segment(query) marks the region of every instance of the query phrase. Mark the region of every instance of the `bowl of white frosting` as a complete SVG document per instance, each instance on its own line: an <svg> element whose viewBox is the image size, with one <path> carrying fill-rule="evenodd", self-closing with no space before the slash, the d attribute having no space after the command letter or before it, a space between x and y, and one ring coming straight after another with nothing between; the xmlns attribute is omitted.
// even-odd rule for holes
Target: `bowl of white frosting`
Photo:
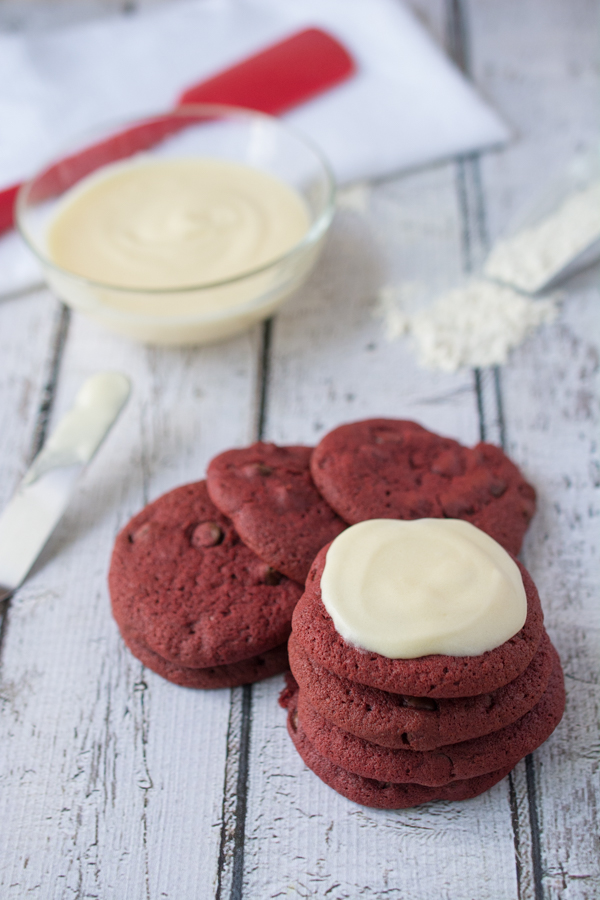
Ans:
<svg viewBox="0 0 600 900"><path fill-rule="evenodd" d="M271 314L303 283L319 254L334 213L335 185L328 164L313 145L277 119L254 111L215 105L194 105L139 121L104 127L71 144L59 160L52 162L20 189L16 206L17 227L42 264L48 284L65 303L113 331L145 343L178 345L210 343L238 334Z"/></svg>

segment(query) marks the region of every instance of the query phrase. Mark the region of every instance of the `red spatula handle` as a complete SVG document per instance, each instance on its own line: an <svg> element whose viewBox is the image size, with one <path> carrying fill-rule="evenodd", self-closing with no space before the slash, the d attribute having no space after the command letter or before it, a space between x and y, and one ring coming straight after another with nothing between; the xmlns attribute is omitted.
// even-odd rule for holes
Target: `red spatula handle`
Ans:
<svg viewBox="0 0 600 900"><path fill-rule="evenodd" d="M278 114L336 85L354 73L355 65L350 55L338 41L319 29L312 28L301 31L265 49L222 72L185 90L178 99L178 106L193 103L219 103L245 107L273 114ZM39 187L44 197L51 196L58 187L65 188L65 181L74 183L97 167L99 159L106 154L107 143L103 142L95 147L90 147L48 169ZM164 128L177 130L177 125L164 125L163 130L154 123L152 127L138 126L108 140L123 146L119 157L112 155L112 160L125 157L155 144L165 136ZM16 184L0 192L0 232L14 225L14 201L20 185ZM65 179L67 166L70 175Z"/></svg>
<svg viewBox="0 0 600 900"><path fill-rule="evenodd" d="M0 191L0 232L12 227L14 223L13 216L14 206L17 193L20 187L20 183Z"/></svg>
<svg viewBox="0 0 600 900"><path fill-rule="evenodd" d="M180 104L207 102L231 104L250 108L275 115L283 112L344 80L355 71L354 62L345 48L328 34L316 28L311 28L297 33L203 82L184 91L179 100Z"/></svg>

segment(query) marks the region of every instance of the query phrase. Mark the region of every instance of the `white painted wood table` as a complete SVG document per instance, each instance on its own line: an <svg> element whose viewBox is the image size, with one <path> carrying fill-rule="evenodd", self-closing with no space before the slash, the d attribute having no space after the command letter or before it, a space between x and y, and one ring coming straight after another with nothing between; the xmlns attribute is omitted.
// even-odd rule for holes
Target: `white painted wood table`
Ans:
<svg viewBox="0 0 600 900"><path fill-rule="evenodd" d="M87 375L106 367L121 369L134 380L129 408L88 472L31 576L3 612L1 653L0 896L4 898L93 898L125 900L262 900L287 897L359 900L593 900L600 896L598 829L598 562L600 462L598 456L598 270L590 270L568 281L562 315L518 350L504 368L447 375L420 370L405 343L387 344L372 310L379 286L390 279L417 279L443 287L476 262L513 212L580 148L597 139L597 4L591 0L415 0L414 7L513 126L516 140L502 152L460 159L364 188L365 209L341 207L324 257L309 283L270 324L220 346L183 350L146 349L109 336L75 314L71 317L46 290L0 302L0 504L7 502L29 460ZM540 587L548 628L564 663L568 693L565 718L552 738L491 791L467 803L439 803L397 813L364 809L335 794L306 769L290 743L277 700L281 676L249 688L203 692L177 688L148 671L125 650L109 611L106 574L112 543L119 528L150 499L181 483L202 478L208 460L220 450L262 438L280 442L312 442L340 422L376 415L407 417L470 444L482 437L504 445L539 491L539 510L526 539L523 558ZM1 1L2 26L27 27L42 7ZM100 1L93 15L117 4Z"/></svg>

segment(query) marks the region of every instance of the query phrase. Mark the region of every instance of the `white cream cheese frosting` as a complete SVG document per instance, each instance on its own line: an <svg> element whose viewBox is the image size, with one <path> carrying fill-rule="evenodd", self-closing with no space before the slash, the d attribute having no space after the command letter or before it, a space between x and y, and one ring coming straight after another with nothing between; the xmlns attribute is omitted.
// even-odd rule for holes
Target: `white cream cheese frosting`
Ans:
<svg viewBox="0 0 600 900"><path fill-rule="evenodd" d="M300 194L278 178L257 168L227 160L207 158L159 158L115 164L104 168L84 180L64 196L46 234L51 260L66 270L94 281L129 289L173 289L228 280L269 263L291 250L304 237L310 226L309 210Z"/></svg>
<svg viewBox="0 0 600 900"><path fill-rule="evenodd" d="M351 644L393 659L410 659L433 654L475 656L499 646L519 631L524 625L527 613L527 600L520 572L512 558L496 541L467 521L448 519L390 520L376 519L356 524L340 534L329 547L321 582L322 600L339 634Z"/></svg>

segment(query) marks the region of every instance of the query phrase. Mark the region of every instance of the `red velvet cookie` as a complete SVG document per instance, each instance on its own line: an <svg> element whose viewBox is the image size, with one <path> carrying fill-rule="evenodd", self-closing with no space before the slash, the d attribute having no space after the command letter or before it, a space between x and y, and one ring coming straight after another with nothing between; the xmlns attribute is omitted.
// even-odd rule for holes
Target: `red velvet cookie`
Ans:
<svg viewBox="0 0 600 900"><path fill-rule="evenodd" d="M445 785L433 787L416 784L387 782L363 777L350 772L326 758L310 742L303 729L293 702L288 702L288 731L297 750L306 765L325 783L348 799L369 807L392 809L404 809L435 800L461 800L470 799L484 792L503 779L509 772L512 767L507 767L495 772L465 780L456 780Z"/></svg>
<svg viewBox="0 0 600 900"><path fill-rule="evenodd" d="M286 644L281 645L258 656L233 664L201 668L194 668L178 666L162 658L129 632L123 631L123 640L133 655L147 667L167 680L183 687L208 689L217 688L228 688L253 683L283 672L288 668L288 661Z"/></svg>
<svg viewBox="0 0 600 900"><path fill-rule="evenodd" d="M444 785L452 781L468 779L507 767L513 768L516 763L541 745L555 729L563 714L565 702L564 682L558 654L553 650L554 667L547 689L539 702L520 719L491 734L428 751L418 751L411 749L391 749L355 736L328 721L310 705L303 690L299 691L297 702L298 717L305 734L315 749L332 762L355 774L368 778L396 783L415 783L432 786Z"/></svg>
<svg viewBox="0 0 600 900"><path fill-rule="evenodd" d="M303 694L322 716L352 734L385 747L425 751L489 734L521 718L539 701L547 687L553 667L555 652L545 632L531 664L515 680L493 692L462 698L432 699L387 692L360 684L334 674L308 657L292 633L288 645L290 666Z"/></svg>
<svg viewBox="0 0 600 900"><path fill-rule="evenodd" d="M284 644L289 635L292 611L303 590L299 585L271 569L243 544L231 522L216 509L208 497L205 481L178 487L147 506L126 525L117 537L111 561L109 583L114 617L122 631L132 633L149 648L165 660L185 668L209 668L248 660Z"/></svg>
<svg viewBox="0 0 600 900"><path fill-rule="evenodd" d="M372 419L340 426L325 436L314 450L311 460L311 472L317 488L335 511L349 524L375 518L459 518L470 522L491 536L513 555L518 555L526 529L535 511L535 492L500 448L482 442L472 449L428 431L414 422L388 419Z"/></svg>
<svg viewBox="0 0 600 900"><path fill-rule="evenodd" d="M312 480L309 465L312 448L301 446L280 447L273 444L258 442L247 448L227 451L212 459L207 472L207 486L210 497L221 512L230 518L244 543L273 568L303 585L317 551L337 536L346 526L317 491Z"/></svg>
<svg viewBox="0 0 600 900"><path fill-rule="evenodd" d="M458 657L440 654L410 659L391 659L376 653L358 648L347 643L337 631L321 599L320 583L328 547L324 547L317 556L307 579L305 591L294 612L293 619L293 632L297 641L308 656L325 668L344 678L386 691L418 697L444 698L473 696L494 691L518 677L532 661L543 635L543 616L537 590L530 576L521 564L515 560L521 571L527 599L527 616L523 628L501 646L477 656Z"/></svg>

